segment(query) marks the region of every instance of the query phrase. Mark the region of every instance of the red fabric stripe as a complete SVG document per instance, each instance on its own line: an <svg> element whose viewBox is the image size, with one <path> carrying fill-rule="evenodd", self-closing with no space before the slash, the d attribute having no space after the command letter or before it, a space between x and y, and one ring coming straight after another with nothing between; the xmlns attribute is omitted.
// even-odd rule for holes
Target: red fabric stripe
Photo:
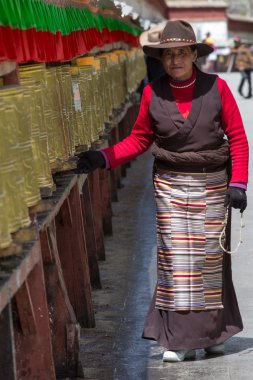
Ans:
<svg viewBox="0 0 253 380"><path fill-rule="evenodd" d="M175 237L176 238L172 237L171 240L182 241L205 241L205 238L192 238L194 237L190 238L185 238L187 237L183 238Z"/></svg>
<svg viewBox="0 0 253 380"><path fill-rule="evenodd" d="M182 275L173 275L173 278L190 278L195 277L193 278L198 278L202 277L202 273L200 274L195 274L197 275L192 274Z"/></svg>
<svg viewBox="0 0 253 380"><path fill-rule="evenodd" d="M94 28L86 30L75 31L68 35L61 35L60 31L55 34L44 31L36 31L34 27L26 30L17 29L13 29L8 26L6 27L0 26L0 60L15 60L19 63L30 61L48 62L70 60L78 56L80 56L88 52L95 47L101 47L105 44L122 41L131 45L137 47L139 43L138 37L132 35L126 32L120 31L114 31L110 32L108 28L104 28L101 32Z"/></svg>

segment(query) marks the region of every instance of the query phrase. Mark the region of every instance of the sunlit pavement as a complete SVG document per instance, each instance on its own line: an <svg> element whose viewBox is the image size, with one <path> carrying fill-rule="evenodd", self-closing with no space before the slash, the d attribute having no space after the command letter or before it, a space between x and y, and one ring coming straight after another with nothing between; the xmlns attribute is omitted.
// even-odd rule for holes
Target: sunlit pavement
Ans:
<svg viewBox="0 0 253 380"><path fill-rule="evenodd" d="M238 252L233 258L233 273L234 283L244 324L244 331L226 342L226 355L205 357L203 350L198 350L196 360L179 363L162 363L163 348L158 346L155 342L148 341L141 338L144 321L153 291L156 279L156 245L154 206L151 177L152 165L152 158L150 153L146 153L133 162L127 173L127 177L123 180L124 186L119 192L119 202L113 204L113 237L106 238L106 262L100 262L100 271L103 286L102 290L93 291L94 306L96 311L96 327L92 329L86 329L82 330L81 353L81 359L86 379L91 380L234 380L253 380L253 219L252 168L248 190L248 206L244 216L243 242ZM245 125L250 145L251 156L253 149L253 99L243 99L236 91L240 78L238 73L220 74L228 83L238 103ZM232 248L236 245L239 237L240 214L236 210L233 214L232 233L233 237Z"/></svg>

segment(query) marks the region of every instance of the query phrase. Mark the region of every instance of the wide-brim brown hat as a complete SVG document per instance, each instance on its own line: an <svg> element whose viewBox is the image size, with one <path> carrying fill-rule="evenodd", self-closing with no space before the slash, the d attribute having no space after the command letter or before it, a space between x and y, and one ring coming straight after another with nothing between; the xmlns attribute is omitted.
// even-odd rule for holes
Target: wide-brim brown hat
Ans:
<svg viewBox="0 0 253 380"><path fill-rule="evenodd" d="M213 47L207 44L197 42L196 37L194 31L192 27L188 22L181 20L175 20L173 21L168 21L160 36L159 42L154 44L146 44L142 46L144 53L150 56L157 58L161 58L162 53L164 49L195 45L196 47L198 57L202 57L208 55L214 50Z"/></svg>

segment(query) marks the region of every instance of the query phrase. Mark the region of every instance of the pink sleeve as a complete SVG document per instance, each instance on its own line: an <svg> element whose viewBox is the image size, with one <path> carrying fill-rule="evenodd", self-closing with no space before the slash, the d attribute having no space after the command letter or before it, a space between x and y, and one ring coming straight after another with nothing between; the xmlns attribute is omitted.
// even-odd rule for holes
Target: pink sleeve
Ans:
<svg viewBox="0 0 253 380"><path fill-rule="evenodd" d="M236 183L230 182L229 186L243 188L241 189L247 190L247 184L245 183Z"/></svg>
<svg viewBox="0 0 253 380"><path fill-rule="evenodd" d="M149 106L151 98L152 93L152 89L150 85L148 85L144 88L139 111L139 112L136 120L130 135L120 142L108 148L103 149L102 151L106 156L112 169L129 161L133 159L139 155L143 153L149 148L153 141L154 137L153 129L152 120L149 113Z"/></svg>
<svg viewBox="0 0 253 380"><path fill-rule="evenodd" d="M226 82L222 79L218 77L218 86L221 97L222 111L222 123L224 131L228 139L230 146L230 151L232 162L232 174L230 183L243 183L247 184L248 180L248 169L249 151L248 142L240 112L236 102L233 95Z"/></svg>

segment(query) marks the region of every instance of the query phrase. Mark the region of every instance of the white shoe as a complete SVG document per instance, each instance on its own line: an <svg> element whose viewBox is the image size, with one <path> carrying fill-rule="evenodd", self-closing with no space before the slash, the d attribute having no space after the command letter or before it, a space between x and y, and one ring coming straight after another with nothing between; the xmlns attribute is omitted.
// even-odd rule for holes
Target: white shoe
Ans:
<svg viewBox="0 0 253 380"><path fill-rule="evenodd" d="M209 347L205 348L205 352L208 354L224 354L225 352L225 347L223 343L221 344L216 345Z"/></svg>
<svg viewBox="0 0 253 380"><path fill-rule="evenodd" d="M166 362L180 362L185 360L186 359L191 359L195 358L196 353L195 350L190 350L188 351L184 350L180 350L178 351L165 351L163 355L163 361Z"/></svg>

